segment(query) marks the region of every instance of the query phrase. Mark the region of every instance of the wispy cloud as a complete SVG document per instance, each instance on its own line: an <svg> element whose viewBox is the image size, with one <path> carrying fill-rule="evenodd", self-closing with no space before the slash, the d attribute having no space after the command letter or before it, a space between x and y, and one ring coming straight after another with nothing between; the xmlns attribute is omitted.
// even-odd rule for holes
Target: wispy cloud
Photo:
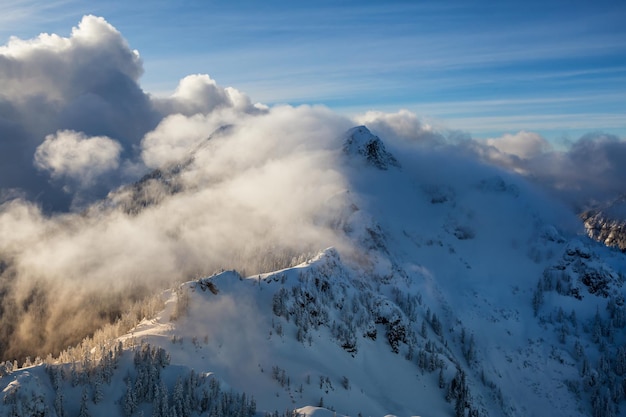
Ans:
<svg viewBox="0 0 626 417"><path fill-rule="evenodd" d="M148 72L142 82L148 90L169 91L175 86L159 74L173 74L185 67L200 72L207 71L228 85L236 85L248 92L254 100L270 103L324 103L340 111L383 108L394 110L405 107L425 114L447 118L466 102L482 102L475 115L488 122L480 112L495 111L501 121L505 113L516 114L590 113L590 109L603 113L621 114L624 110L618 100L605 101L600 97L615 91L616 86L626 85L626 34L617 17L620 11L602 6L580 10L530 2L528 10L514 7L506 8L483 4L470 7L462 3L430 4L393 3L382 6L366 4L343 7L321 5L313 9L301 7L274 9L271 5L252 14L238 13L231 9L216 9L210 24L200 18L191 19L191 32L202 34L202 48L177 46L173 58L149 54L144 55ZM560 110L548 108L546 101L538 111L520 109L520 100L538 100L542 97L552 98L565 105ZM589 118L589 128L602 129L601 118ZM530 117L528 129L540 128ZM450 103L450 109L442 109L441 102ZM587 96L587 100L566 98ZM501 129L499 122L490 129ZM499 100L498 106L486 105ZM468 116L472 108L462 111Z"/></svg>
<svg viewBox="0 0 626 417"><path fill-rule="evenodd" d="M32 36L33 31L41 32L45 31L44 27L48 27L52 24L63 21L64 23L69 18L74 17L81 6L77 0L52 0L48 1L36 0L7 0L0 3L0 35L5 38L12 35L21 35Z"/></svg>
<svg viewBox="0 0 626 417"><path fill-rule="evenodd" d="M609 113L581 113L579 114L549 114L539 115L535 114L521 115L470 117L453 117L445 119L446 124L455 128L475 132L479 134L499 132L511 132L526 129L527 126L533 126L533 130L548 131L564 133L570 131L581 132L593 130L592 126L603 126L605 131L623 131L626 127L626 122L621 115Z"/></svg>

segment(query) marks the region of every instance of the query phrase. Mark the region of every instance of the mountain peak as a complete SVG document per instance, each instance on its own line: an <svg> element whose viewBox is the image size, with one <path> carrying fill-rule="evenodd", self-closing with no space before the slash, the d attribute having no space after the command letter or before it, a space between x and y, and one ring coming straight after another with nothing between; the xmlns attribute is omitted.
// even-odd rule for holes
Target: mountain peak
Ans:
<svg viewBox="0 0 626 417"><path fill-rule="evenodd" d="M387 170L391 166L400 168L400 164L392 154L386 150L383 142L379 137L371 133L367 127L363 126L358 126L348 130L345 136L346 138L344 142L343 149L344 153L348 155L358 155L366 159L367 163L381 170Z"/></svg>

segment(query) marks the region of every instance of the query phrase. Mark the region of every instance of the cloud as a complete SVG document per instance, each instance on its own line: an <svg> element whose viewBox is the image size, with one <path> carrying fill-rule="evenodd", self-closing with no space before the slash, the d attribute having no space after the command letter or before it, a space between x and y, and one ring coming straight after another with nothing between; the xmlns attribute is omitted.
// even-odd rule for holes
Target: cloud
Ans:
<svg viewBox="0 0 626 417"><path fill-rule="evenodd" d="M231 87L223 88L217 85L217 83L206 74L196 74L187 76L180 81L178 86L175 91L169 98L163 99L155 99L155 105L160 109L163 114L182 114L188 116L196 114L207 114L217 109L226 108L232 108L238 111L252 113L262 111L261 107L253 106L250 100L246 95Z"/></svg>
<svg viewBox="0 0 626 417"><path fill-rule="evenodd" d="M554 149L546 140L536 133L522 131L516 134L507 134L500 138L483 141L475 140L466 141L462 146L470 153L486 162L520 173L571 205L576 210L581 210L589 205L599 201L614 198L625 193L623 185L626 180L626 141L615 136L602 133L590 133L583 136L564 149Z"/></svg>
<svg viewBox="0 0 626 417"><path fill-rule="evenodd" d="M624 185L626 181L626 141L615 136L602 133L589 133L572 143L568 150L547 152L537 156L528 162L528 169L534 179L556 190L571 202L579 207L583 207L594 200L603 200L625 194Z"/></svg>
<svg viewBox="0 0 626 417"><path fill-rule="evenodd" d="M268 108L261 104L252 104L250 98L243 93L231 87L224 88L219 85L207 75L198 74L187 76L181 80L177 89L169 98L153 98L155 106L165 115L156 128L145 135L141 143L141 160L148 168L154 168L173 163L184 161L201 142L208 139L213 132L232 124L244 124L250 116L268 114Z"/></svg>
<svg viewBox="0 0 626 417"><path fill-rule="evenodd" d="M122 148L119 143L105 136L87 137L82 133L69 130L62 130L53 135L48 135L42 144L37 147L34 158L35 166L40 169L49 171L53 179L69 178L83 188L93 186L97 178L107 172L118 168Z"/></svg>
<svg viewBox="0 0 626 417"><path fill-rule="evenodd" d="M180 157L195 136L188 131L167 130L174 124L167 117L206 115L215 112L229 112L233 117L238 114L260 114L267 111L266 107L253 103L245 94L231 87L223 88L207 75L197 74L184 77L172 96L164 98L152 97L141 89L139 80L143 72L143 65L138 52L132 49L120 33L103 18L88 15L84 17L68 38L46 33L28 41L12 37L6 46L0 46L0 189L21 189L30 199L35 199L48 210L63 211L70 207L81 208L123 183L136 179L149 168ZM112 147L103 145L103 141L76 141L82 146L73 153L63 153L61 144L68 142L68 138L50 139L61 131L80 132L81 137L108 138L121 147L114 158L111 153ZM88 171L75 165L84 162L79 155L83 151L89 152L95 163ZM83 189L97 178L99 187L86 194ZM57 181L61 178L79 180L78 186L68 186L67 181ZM162 141L162 135L174 135L178 141ZM51 183L44 174L51 173ZM161 123L157 132L152 131ZM66 159L73 154L72 161Z"/></svg>
<svg viewBox="0 0 626 417"><path fill-rule="evenodd" d="M436 129L420 121L416 114L403 110L396 113L368 112L354 118L355 123L365 124L393 146L405 146L409 144L420 144L423 149L436 149L468 159L476 160L520 174L542 187L548 192L570 204L575 210L579 210L592 203L612 198L625 192L623 185L626 181L626 139L600 132L589 133L574 141L564 148L556 148L538 133L526 131L505 134L500 137L485 139L476 139L461 131L447 131L443 129Z"/></svg>
<svg viewBox="0 0 626 417"><path fill-rule="evenodd" d="M328 246L345 247L344 238L329 226L327 203L346 188L345 179L337 168L342 133L352 124L349 120L321 107L298 107L282 106L255 115L236 117L236 124L211 136L211 131L235 121L234 109L190 116L178 114L167 117L141 142L147 165L169 162L164 156L173 152L172 162L184 157L184 170L170 171L161 165L160 173L134 185L112 192L109 198L79 214L65 213L47 215L35 204L17 198L0 206L0 253L4 264L1 281L7 286L4 301L14 312L5 318L18 325L12 327L0 320L0 330L14 328L16 333L6 334L6 346L0 346L6 356L18 356L38 345L38 354L57 349L85 335L86 321L95 327L137 295L178 281L212 273L223 268L234 268L249 274L277 269L290 264L302 254L314 253ZM116 167L121 148L111 138L89 137L74 131L61 131L48 137L38 149L37 164L51 171L55 177L96 181ZM57 336L50 330L61 323L74 332ZM107 294L94 308L86 309L97 294ZM42 307L38 309L28 308L28 301L35 298ZM72 304L65 301L72 294ZM151 206L148 201L160 201Z"/></svg>
<svg viewBox="0 0 626 417"><path fill-rule="evenodd" d="M369 111L362 115L358 115L354 119L357 125L367 125L367 127L381 137L391 140L395 140L399 139L410 143L431 146L445 143L445 139L444 135L419 119L417 115L407 110L401 110L396 113L385 113L377 111Z"/></svg>
<svg viewBox="0 0 626 417"><path fill-rule="evenodd" d="M551 150L551 147L547 140L538 134L533 132L521 131L515 134L506 134L498 138L485 139L486 144L495 148L500 152L519 157L523 159L527 159L536 157Z"/></svg>
<svg viewBox="0 0 626 417"><path fill-rule="evenodd" d="M204 141L208 140L212 133L219 129L245 120L246 116L230 109L221 109L208 114L196 113L189 116L180 113L171 115L164 118L155 129L147 133L141 141L141 157L144 164L150 168L154 168L173 163L181 162L189 158L194 150Z"/></svg>
<svg viewBox="0 0 626 417"><path fill-rule="evenodd" d="M122 35L102 18L86 15L67 39L54 34L42 34L33 40L10 39L7 45L0 47L0 83L3 98L22 110L32 100L36 97L48 104L56 104L47 110L53 115L59 111L63 112L65 106L87 94L94 94L107 101L135 92L133 88L138 89L136 83L143 72L142 63L137 51L131 50ZM108 92L107 87L118 87ZM40 128L41 124L34 126Z"/></svg>
<svg viewBox="0 0 626 417"><path fill-rule="evenodd" d="M143 71L142 62L137 52L132 50L119 32L101 17L85 16L68 38L52 34L42 34L31 40L12 39L0 49L0 188L20 188L31 198L35 198L47 208L57 210L67 208L72 197L45 177L32 163L36 149L52 134L61 130L73 130L93 137L106 136L118 142L123 150L120 157L132 158L136 148L144 134L155 126L161 118L137 83Z"/></svg>

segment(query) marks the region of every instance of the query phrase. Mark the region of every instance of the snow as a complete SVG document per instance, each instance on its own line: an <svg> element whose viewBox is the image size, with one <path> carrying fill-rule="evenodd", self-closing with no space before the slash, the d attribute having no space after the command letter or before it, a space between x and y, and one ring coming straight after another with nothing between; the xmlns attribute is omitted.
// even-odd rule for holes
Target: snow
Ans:
<svg viewBox="0 0 626 417"><path fill-rule="evenodd" d="M160 347L169 353L169 364L161 369L162 377L171 394L177 380L193 370L198 375L220 380L222 389L255 397L257 415L294 409L304 416L451 416L455 410L455 398L445 400L453 380L462 371L466 379L471 408L480 415L581 416L591 415L591 399L597 387L589 375L581 375L582 358L575 358L575 342L581 343L593 369L605 354L611 356L626 339L619 328L594 342L593 326L596 315L607 324L612 319L606 303L623 301L624 254L588 240L575 217L518 177L453 157L386 147L363 126L348 131L343 148L347 158L365 158L369 165L350 162L341 167L349 188L326 203L337 217L333 222L352 245L350 250L326 249L300 265L275 272L245 277L233 270L186 283L163 293L166 308L154 318L146 319L121 339L125 346L110 384L105 384L103 402L87 404L93 416L120 414L126 376L136 374L131 355L142 346ZM46 404L51 411L56 393L42 364L9 373L0 380L3 397L17 390L35 399L33 408ZM83 388L63 381L68 414L78 414ZM543 301L534 310L533 299L539 284L556 277L541 293ZM606 291L592 293L589 276L606 280ZM155 410L151 403L142 403L133 415L149 415ZM562 278L568 277L570 287L552 288ZM420 357L434 364L434 370L419 364ZM362 151L371 143L376 144L374 154ZM439 369L445 384L440 388ZM577 288L578 299L569 288ZM10 411L9 402L0 407Z"/></svg>

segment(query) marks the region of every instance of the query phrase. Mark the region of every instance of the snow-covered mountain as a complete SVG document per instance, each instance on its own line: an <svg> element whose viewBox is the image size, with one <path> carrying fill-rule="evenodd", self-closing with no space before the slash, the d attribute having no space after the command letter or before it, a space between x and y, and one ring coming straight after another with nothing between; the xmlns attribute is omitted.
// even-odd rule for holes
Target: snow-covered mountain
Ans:
<svg viewBox="0 0 626 417"><path fill-rule="evenodd" d="M166 291L139 316L144 319L128 332L119 321L54 358L30 360L22 366L9 362L2 364L2 412L7 415L88 416L187 416L342 415L384 416L605 416L626 415L626 352L624 292L625 254L588 238L580 221L565 208L516 175L434 150L416 149L401 143L386 144L362 125L334 141L332 168L341 174L343 187L314 202L319 213L314 224L337 233L336 244L278 271L250 274L230 270L193 280ZM184 186L196 160L191 159L154 172L138 183L117 192L91 210L91 215L112 209L136 217L145 208L164 204ZM227 141L231 129L219 132Z"/></svg>

